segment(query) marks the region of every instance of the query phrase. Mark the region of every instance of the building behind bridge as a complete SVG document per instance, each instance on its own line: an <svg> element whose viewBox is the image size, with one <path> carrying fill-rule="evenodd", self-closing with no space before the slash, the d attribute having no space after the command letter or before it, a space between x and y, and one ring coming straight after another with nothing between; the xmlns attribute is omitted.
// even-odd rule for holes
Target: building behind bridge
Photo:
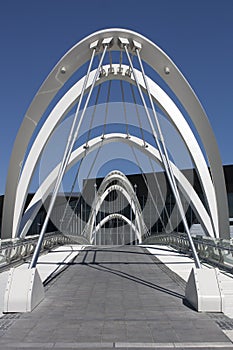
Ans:
<svg viewBox="0 0 233 350"><path fill-rule="evenodd" d="M163 232L165 227L168 227L168 216L175 212L175 200L166 179L164 172L159 172L155 175L152 173L127 175L128 179L134 187L142 209L144 220L150 234L154 234ZM55 205L47 230L49 232L58 230L65 227L68 222L68 226L66 227L67 233L76 235L79 232L88 220L91 208L91 203L93 203L95 194L94 185L97 184L97 190L103 179L102 178L84 180L84 190L82 195L79 193L66 193L57 197ZM233 165L223 165L228 199L230 224L233 224L232 220L233 216ZM29 230L28 235L38 234L42 225L50 198L48 197L44 205L40 210ZM194 184L194 188L204 203L203 194L197 174L193 169L182 171L188 180ZM115 219L111 222L108 222L105 226L105 231L107 236L110 229L113 234L118 234L117 227L124 228L124 224ZM187 203L186 210L187 221L190 227L194 224L198 223L196 216L191 208ZM177 219L173 221L173 227L174 231L183 232L183 226L177 212ZM165 206L159 195L159 189L156 181L162 188L166 188L166 195L164 196ZM61 224L61 220L67 207L67 201L69 201L69 206L73 215L64 218ZM4 195L0 195L0 225L2 220L2 214ZM130 205L126 205L123 209L124 214L130 218ZM112 201L116 198L117 194L113 192L109 198L107 196L106 201ZM26 208L34 194L29 192L25 206ZM155 219L156 215L155 211L154 202L156 202L160 217ZM149 193L145 182L149 182L151 193ZM102 211L100 211L98 220L106 214Z"/></svg>

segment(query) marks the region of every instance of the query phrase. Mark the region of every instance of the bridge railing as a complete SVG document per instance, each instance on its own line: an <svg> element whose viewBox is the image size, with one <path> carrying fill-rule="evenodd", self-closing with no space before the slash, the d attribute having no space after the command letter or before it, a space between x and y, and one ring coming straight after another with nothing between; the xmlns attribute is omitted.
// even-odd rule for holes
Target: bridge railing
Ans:
<svg viewBox="0 0 233 350"><path fill-rule="evenodd" d="M233 272L233 240L214 239L209 237L197 236L192 236L194 243L200 259L202 259L212 265L218 266L229 271ZM153 235L144 240L143 244L158 244L170 246L181 252L186 253L191 253L191 249L189 243L188 238L185 234L179 233L172 233L170 234L165 234Z"/></svg>
<svg viewBox="0 0 233 350"><path fill-rule="evenodd" d="M0 269L12 263L16 263L23 260L32 255L38 240L39 235L31 235L33 236L28 236L23 239L18 238L14 239L10 239L0 240ZM64 235L57 231L55 232L47 233L45 237L42 245L41 252L48 250L56 246L61 245L67 244L71 242L70 238Z"/></svg>

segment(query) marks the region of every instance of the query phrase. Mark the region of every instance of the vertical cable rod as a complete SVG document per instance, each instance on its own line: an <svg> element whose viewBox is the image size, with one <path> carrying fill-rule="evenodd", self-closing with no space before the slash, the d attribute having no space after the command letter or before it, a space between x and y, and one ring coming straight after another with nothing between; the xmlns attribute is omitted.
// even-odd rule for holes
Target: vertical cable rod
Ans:
<svg viewBox="0 0 233 350"><path fill-rule="evenodd" d="M73 121L69 134L68 139L61 164L60 165L57 178L48 209L40 234L29 268L33 268L36 267L37 262L45 233L49 220L51 214L54 206L57 194L61 184L62 179L64 175L72 150L80 128L82 121L94 87L96 81L99 75L100 70L108 45L104 45L104 49L97 69L88 95L77 127L75 132L75 126L78 116L82 100L90 73L96 51L96 48L93 49L90 62L89 64L87 73L85 78L80 97L78 105Z"/></svg>
<svg viewBox="0 0 233 350"><path fill-rule="evenodd" d="M159 183L157 177L156 172L154 168L153 164L150 157L148 155L148 159L150 163L153 175L154 178L160 195L161 199L163 205L167 216L168 222L170 225L171 230L172 228L172 226L169 214L168 213L165 203L165 200ZM136 113L138 120L142 137L143 141L143 146L146 147L146 142L144 134L144 129L143 131L140 115L136 101L136 97L133 88L133 86L130 82L131 91L133 99L135 105ZM166 233L166 228L164 224L164 230ZM144 180L144 181L147 186L147 181ZM158 210L156 207L157 211L159 211ZM153 205L155 206L155 204ZM156 206L157 207L157 204Z"/></svg>
<svg viewBox="0 0 233 350"><path fill-rule="evenodd" d="M201 268L201 266L197 252L190 233L186 217L184 211L178 188L170 162L165 142L163 135L155 108L152 99L150 91L149 86L144 70L140 55L138 48L136 48L136 51L141 70L143 77L143 78L148 95L149 99L152 109L156 124L159 136L162 146L164 154L165 161L170 175L169 180L173 185L174 186L171 186L177 202L179 210L188 238L194 257L195 263L197 268Z"/></svg>
<svg viewBox="0 0 233 350"><path fill-rule="evenodd" d="M162 145L163 149L162 148L150 116L141 88L134 70L130 56L128 51L127 44L124 44L125 51L132 70L133 75L145 109L150 126L162 160L164 165L165 169L169 182L177 203L186 232L188 236L189 241L194 257L195 264L197 268L202 268L190 233L185 215L176 182L175 181L173 172L171 168L164 141L162 132L156 115L155 122L156 120L157 127ZM138 49L136 48L137 53L141 70L150 101L153 105L153 103L150 92L149 87L145 75ZM152 107L153 114L155 112L154 105Z"/></svg>
<svg viewBox="0 0 233 350"><path fill-rule="evenodd" d="M162 145L164 153L165 158L170 176L170 180L173 183L172 190L176 192L176 199L181 217L186 231L191 248L193 252L194 258L196 265L196 267L201 268L201 266L197 252L191 236L186 217L184 211L183 205L181 200L177 184L175 180L175 177L171 166L165 142L163 135L155 108L152 99L148 82L146 77L138 48L136 48L136 52L141 70L143 77L143 78L148 95L149 99L152 109L156 124L158 132Z"/></svg>
<svg viewBox="0 0 233 350"><path fill-rule="evenodd" d="M67 212L70 201L75 187L79 174L82 164L83 160L87 154L88 152L88 142L90 139L90 135L92 128L94 117L96 113L96 108L99 98L101 87L102 85L100 84L98 88L96 97L95 102L88 131L86 142L85 150L85 154L81 160L80 162L71 188L70 195L66 204L66 205L61 221L62 224L64 220ZM70 225L70 223L73 218L75 213L75 209L76 209L80 201L81 196L76 202L75 206L69 219L66 225L65 230L66 231ZM61 231L61 227L60 225L60 229Z"/></svg>

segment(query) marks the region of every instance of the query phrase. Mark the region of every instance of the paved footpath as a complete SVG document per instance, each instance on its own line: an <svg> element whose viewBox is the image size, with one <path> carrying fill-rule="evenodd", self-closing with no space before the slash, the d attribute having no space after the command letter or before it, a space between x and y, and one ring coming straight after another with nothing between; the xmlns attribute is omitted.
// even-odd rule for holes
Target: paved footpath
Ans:
<svg viewBox="0 0 233 350"><path fill-rule="evenodd" d="M183 304L185 285L180 278L176 278L173 272L168 272L165 267L144 248L138 247L125 246L123 247L111 247L87 248L79 254L66 270L52 280L46 287L46 295L44 300L32 313L5 315L0 321L6 324L0 328L0 349L79 349L143 349L147 348L156 349L213 349L218 348L225 349L233 349L233 345L220 328L214 318L207 314L198 313Z"/></svg>

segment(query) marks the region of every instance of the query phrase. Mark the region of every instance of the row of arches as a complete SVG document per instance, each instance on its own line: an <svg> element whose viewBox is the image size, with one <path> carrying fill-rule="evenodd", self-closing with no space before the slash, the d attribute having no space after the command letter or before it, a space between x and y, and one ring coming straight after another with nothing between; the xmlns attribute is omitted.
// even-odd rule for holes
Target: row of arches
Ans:
<svg viewBox="0 0 233 350"><path fill-rule="evenodd" d="M13 221L12 235L15 236L18 234L19 226L29 186L38 161L43 151L44 145L47 143L50 136L54 130L64 117L67 111L77 100L81 92L81 88L83 84L84 77L71 88L55 107L41 129L31 148L20 177L17 189L15 201L15 207ZM206 162L199 146L188 124L178 109L169 97L151 79L147 79L151 85L152 94L155 99L166 111L172 122L176 127L183 138L187 146L192 157L202 184L205 196L210 210L213 227L212 231L214 231L216 236L218 236L219 229L218 220L217 203L214 188ZM120 75L116 73L109 77L105 76L98 80L102 82L109 78L115 79L119 78L129 80L130 78L125 74L127 67L122 65L123 70ZM140 82L144 88L142 78L139 72L137 72ZM90 82L95 73L95 70L90 77ZM108 71L109 66L105 66L105 70ZM114 72L117 72L116 66ZM211 231L209 235L213 235ZM90 87L87 84L87 89Z"/></svg>
<svg viewBox="0 0 233 350"><path fill-rule="evenodd" d="M81 146L72 152L70 160L67 167L67 171L79 160L85 155L93 151L104 144L112 142L123 142L133 146L145 154L151 157L162 165L162 161L158 152L159 151L149 144L145 148L142 144L141 139L134 136L132 136L128 139L125 134L107 134L104 139L98 137L89 141L89 147L87 151ZM206 233L211 236L214 237L211 220L209 215L198 195L189 182L178 168L173 163L172 167L177 180L181 184L181 189L185 197L190 200L190 204L198 218L202 224ZM23 224L21 228L21 237L25 236L29 228L44 200L49 195L57 176L59 168L59 163L44 181L36 192L25 213L25 220L22 221ZM109 178L106 176L106 182L102 183L104 187ZM101 194L103 192L103 188L101 185L100 192ZM93 223L93 215L91 215L92 221ZM119 178L115 176L112 178Z"/></svg>
<svg viewBox="0 0 233 350"><path fill-rule="evenodd" d="M104 179L101 184L96 195L97 195L89 217L89 219L83 233L92 244L96 233L107 221L118 218L126 222L127 224L132 225L133 230L136 234L139 243L142 243L142 239L146 236L147 232L147 228L144 222L141 207L136 194L132 185L125 175L121 172L117 171L111 171ZM94 226L97 214L100 209L101 205L105 199L112 191L118 191L122 193L131 207L135 217L135 225L124 215L118 213L114 213L109 215L102 219L94 230ZM117 180L118 184L110 185Z"/></svg>
<svg viewBox="0 0 233 350"><path fill-rule="evenodd" d="M183 140L188 150L194 164L203 190L206 206L202 202L192 186L175 164L169 161L176 182L180 184L181 191L190 202L207 235L214 237L229 238L229 232L226 190L221 161L217 145L207 117L199 101L186 80L175 65L167 55L151 41L137 33L127 30L117 28L99 31L84 39L72 48L58 63L40 88L26 114L16 139L12 154L7 181L3 212L2 231L3 237L25 237L43 201L49 194L59 173L59 164L53 169L37 190L32 200L24 212L27 195L35 170L44 148L50 137L71 108L80 100L83 95L92 89L94 80L96 86L110 80L122 80L141 87L143 92L148 94L164 112ZM153 69L158 73L174 93L189 115L199 135L208 158L208 164L198 142L185 118L176 105L164 90L147 76L145 81L144 72L134 69L132 75L129 66L122 63L102 65L101 70L105 74L97 74L98 70L94 69L72 86L55 105L35 138L24 162L26 151L37 125L54 97L73 74L86 62L104 50L121 52L126 46L132 56L140 51L141 58ZM112 133L89 140L88 145L88 150L82 145L76 149L72 150L67 166L68 171L77 161L103 144L115 142L122 142L137 148L142 152L155 160L164 168L164 158L154 146L149 144L145 145L140 138L130 135ZM141 238L145 233L145 228L138 203L134 197L134 209L136 220L135 230ZM92 240L94 215L92 211L84 233ZM126 197L133 193L129 183L124 179L118 190L123 191ZM101 189L99 194L101 202L106 193Z"/></svg>

